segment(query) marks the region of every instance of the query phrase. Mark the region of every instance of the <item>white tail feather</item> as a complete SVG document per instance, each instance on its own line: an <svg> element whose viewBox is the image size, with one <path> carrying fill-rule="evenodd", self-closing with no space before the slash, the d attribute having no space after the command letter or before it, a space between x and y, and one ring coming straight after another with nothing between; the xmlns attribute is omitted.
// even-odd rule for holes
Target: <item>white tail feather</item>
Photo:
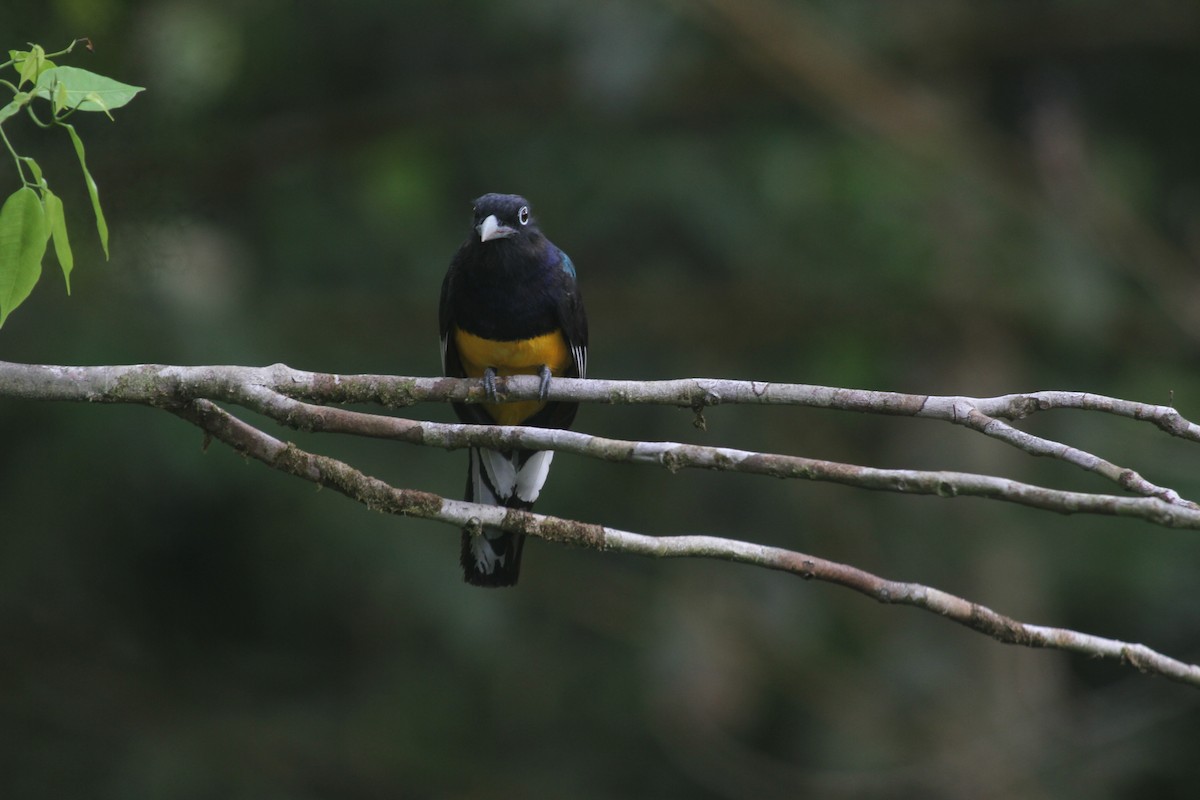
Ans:
<svg viewBox="0 0 1200 800"><path fill-rule="evenodd" d="M497 566L504 566L508 554L498 556L489 540L499 535L485 531L483 535L471 537L470 547L477 571L489 575L494 572Z"/></svg>
<svg viewBox="0 0 1200 800"><path fill-rule="evenodd" d="M523 501L531 503L536 501L547 478L550 466L554 456L554 451L540 451L535 453L529 458L516 476L515 490L519 498Z"/></svg>
<svg viewBox="0 0 1200 800"><path fill-rule="evenodd" d="M518 456L480 448L471 448L471 475L474 501L479 503L502 505L514 496L527 503L536 501L546 481L554 455L554 451L540 451L532 453L518 471L517 464Z"/></svg>
<svg viewBox="0 0 1200 800"><path fill-rule="evenodd" d="M470 448L470 458L472 489L472 497L475 502L483 504L498 505L497 499L482 474L480 462L480 452L478 448Z"/></svg>
<svg viewBox="0 0 1200 800"><path fill-rule="evenodd" d="M510 456L497 451L485 449L478 449L480 455L489 480L495 492L496 497L503 501L511 497L517 482L517 470L513 460L514 456Z"/></svg>

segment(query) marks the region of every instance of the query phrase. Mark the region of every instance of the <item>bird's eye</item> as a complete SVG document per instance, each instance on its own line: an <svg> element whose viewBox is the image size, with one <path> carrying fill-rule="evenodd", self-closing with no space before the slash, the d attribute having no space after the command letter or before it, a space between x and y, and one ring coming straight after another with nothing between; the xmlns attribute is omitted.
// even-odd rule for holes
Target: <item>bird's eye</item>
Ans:
<svg viewBox="0 0 1200 800"><path fill-rule="evenodd" d="M523 206L519 209L518 216L518 220L521 225L527 225L530 219L530 214L528 206Z"/></svg>

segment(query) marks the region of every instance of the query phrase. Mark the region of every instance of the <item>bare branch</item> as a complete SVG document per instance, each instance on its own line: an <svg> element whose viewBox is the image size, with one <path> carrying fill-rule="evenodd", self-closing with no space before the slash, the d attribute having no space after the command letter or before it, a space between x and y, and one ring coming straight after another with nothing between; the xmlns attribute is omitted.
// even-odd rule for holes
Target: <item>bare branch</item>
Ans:
<svg viewBox="0 0 1200 800"><path fill-rule="evenodd" d="M1158 497L1127 497L1058 490L1003 478L963 472L876 468L810 458L673 442L646 442L611 439L565 430L515 426L484 426L418 421L305 404L257 386L226 398L297 429L375 437L451 449L478 445L503 450L517 448L563 451L613 462L649 464L675 471L685 468L737 472L775 477L823 481L876 490L947 497L970 496L1001 500L1062 513L1084 513L1129 516L1169 527L1200 529L1200 509L1191 504L1175 505Z"/></svg>
<svg viewBox="0 0 1200 800"><path fill-rule="evenodd" d="M1096 411L1148 422L1174 436L1200 442L1200 425L1188 421L1173 407L1118 399L1085 392L1042 391L983 398L926 395L756 381L698 378L646 381L559 378L550 385L548 399L587 403L668 405L696 409L725 404L781 405L938 419L961 424L972 408L991 418L1020 420L1042 410L1065 409ZM294 369L282 364L260 367L228 366L176 366L151 364L83 367L24 364L0 361L0 395L33 399L154 404L165 397L207 396L235 386L261 386L294 398L320 403L370 403L398 409L422 402L481 402L485 399L479 382L468 379L322 373ZM501 395L508 400L537 399L540 384L535 376L513 376L497 380Z"/></svg>
<svg viewBox="0 0 1200 800"><path fill-rule="evenodd" d="M939 614L1006 643L1060 649L1116 660L1175 680L1200 687L1200 667L1169 658L1146 647L1069 630L1029 625L932 587L888 580L854 567L787 550L709 536L653 537L571 520L448 499L432 493L393 487L340 461L306 451L268 435L217 406L214 400L237 404L297 429L373 436L429 446L554 449L613 461L654 464L670 469L701 468L837 482L858 487L912 493L983 496L1056 511L1125 515L1170 527L1200 529L1200 508L1171 490L1151 485L1132 472L1078 449L1019 431L1006 423L1052 407L1098 411L1150 422L1172 435L1200 442L1200 429L1170 408L1081 393L1042 392L987 398L925 396L802 385L702 379L645 382L559 379L550 385L550 399L582 402L667 404L698 410L722 403L776 404L939 419L988 435L1031 454L1051 456L1107 477L1139 497L1061 491L990 476L955 472L881 469L799 457L677 443L621 441L561 430L431 423L328 407L316 403L374 403L396 408L424 401L483 401L479 382L457 379L311 373L276 365L270 367L141 365L86 367L27 365L0 362L0 397L141 404L167 409L241 452L272 467L331 488L376 510L440 521L458 527L483 524L577 546L657 557L708 557L755 565L852 588L881 602L915 606ZM507 399L533 399L539 389L536 377L519 376L501 380L499 388Z"/></svg>
<svg viewBox="0 0 1200 800"><path fill-rule="evenodd" d="M656 537L529 512L448 499L431 493L395 488L336 459L315 454L283 442L243 422L208 400L196 400L172 411L233 448L272 467L335 490L375 510L439 521L458 527L483 524L552 541L604 551L628 553L659 558L704 557L754 565L843 586L884 603L913 606L936 613L1007 644L1060 649L1118 661L1178 682L1200 687L1200 666L1184 663L1139 644L1133 644L1063 629L1028 625L964 599L921 584L892 581L854 567L789 550L711 536Z"/></svg>
<svg viewBox="0 0 1200 800"><path fill-rule="evenodd" d="M579 402L663 404L695 409L729 403L787 405L935 419L966 427L1036 456L1050 456L1104 477L1138 497L1060 491L996 477L957 472L879 469L822 460L668 442L646 443L604 439L565 431L449 425L356 414L284 400L289 398L327 403L375 403L394 408L429 401L483 401L480 383L463 379L312 373L277 364L269 367L136 365L96 367L66 367L0 363L0 396L174 405L201 397L241 404L297 428L384 437L419 444L453 448L475 445L560 450L608 460L658 464L669 469L702 468L842 483L863 488L910 493L986 497L1059 512L1131 516L1169 527L1200 528L1200 508L1171 489L1154 485L1133 471L1076 448L1020 431L1002 420L1022 418L1042 409L1063 408L1098 411L1146 421L1173 435L1200 442L1200 428L1171 408L1075 392L1040 392L989 398L918 395L795 384L709 379L629 381L558 379L550 385L549 399ZM502 398L535 399L540 385L534 376L515 376L498 381Z"/></svg>

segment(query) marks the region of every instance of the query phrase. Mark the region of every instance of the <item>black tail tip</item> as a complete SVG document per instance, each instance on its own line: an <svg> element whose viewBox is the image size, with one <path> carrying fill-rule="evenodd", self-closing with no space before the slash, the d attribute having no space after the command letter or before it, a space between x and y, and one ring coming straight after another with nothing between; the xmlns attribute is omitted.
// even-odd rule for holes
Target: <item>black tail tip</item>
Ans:
<svg viewBox="0 0 1200 800"><path fill-rule="evenodd" d="M504 571L495 571L491 573L480 572L472 568L464 567L464 579L467 584L478 587L489 588L502 588L514 586L518 583L518 574L515 570L511 574Z"/></svg>
<svg viewBox="0 0 1200 800"><path fill-rule="evenodd" d="M476 537L464 530L461 539L461 562L465 582L474 586L489 588L499 588L517 585L519 576L524 536L516 534L477 534ZM490 571L481 561L478 548L487 548L486 554L491 557L483 560L490 564Z"/></svg>

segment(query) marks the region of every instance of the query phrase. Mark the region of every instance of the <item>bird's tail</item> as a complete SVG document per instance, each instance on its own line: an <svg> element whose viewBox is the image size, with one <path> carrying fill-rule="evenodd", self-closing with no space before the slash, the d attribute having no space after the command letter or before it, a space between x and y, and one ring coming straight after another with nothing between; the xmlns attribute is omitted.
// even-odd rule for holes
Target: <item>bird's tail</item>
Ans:
<svg viewBox="0 0 1200 800"><path fill-rule="evenodd" d="M553 451L518 451L504 452L471 447L466 492L467 501L527 510L531 508L545 482L553 456ZM518 581L524 536L484 526L479 534L473 534L465 530L462 535L461 560L466 582L475 586L494 587L512 586Z"/></svg>

